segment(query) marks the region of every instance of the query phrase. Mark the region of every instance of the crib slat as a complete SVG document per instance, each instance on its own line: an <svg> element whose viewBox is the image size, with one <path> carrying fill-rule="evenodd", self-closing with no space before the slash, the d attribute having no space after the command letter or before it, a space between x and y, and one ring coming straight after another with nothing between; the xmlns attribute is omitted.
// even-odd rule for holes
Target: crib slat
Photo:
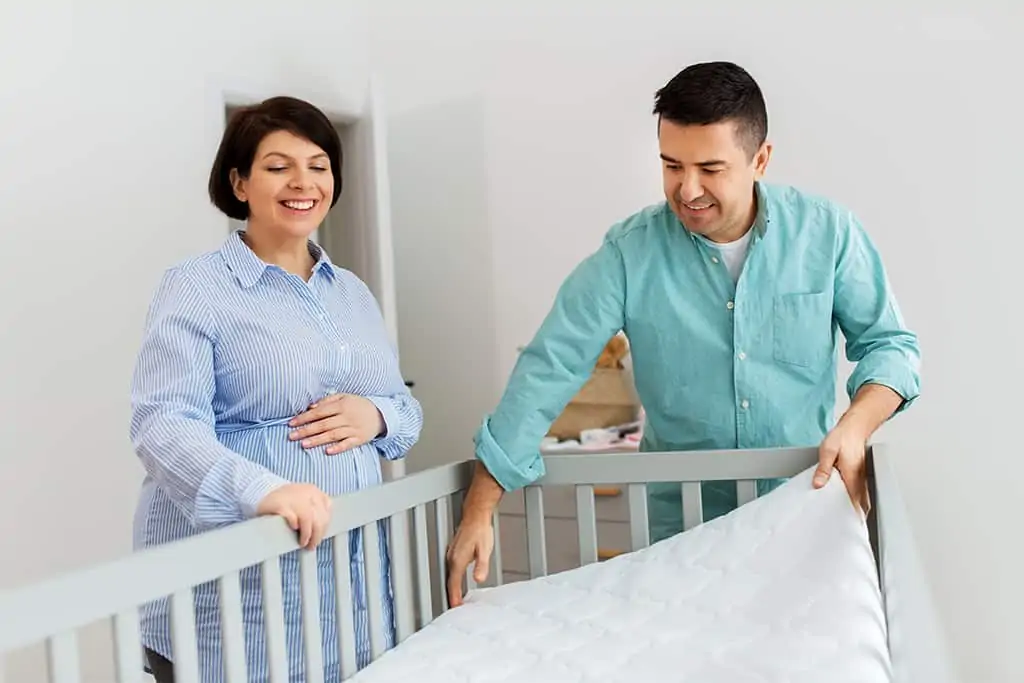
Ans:
<svg viewBox="0 0 1024 683"><path fill-rule="evenodd" d="M444 578L447 574L446 560L447 548L450 538L449 522L450 518L450 501L447 495L435 501L435 524L437 543L437 550L435 559L437 574L440 579L441 589L440 593L441 607L442 611L447 611L449 607L446 587Z"/></svg>
<svg viewBox="0 0 1024 683"><path fill-rule="evenodd" d="M270 683L288 683L289 662L287 654L282 589L282 580L280 562L278 556L265 560L261 565L263 609L265 623L266 645Z"/></svg>
<svg viewBox="0 0 1024 683"><path fill-rule="evenodd" d="M306 682L311 683L323 683L323 655L320 622L320 603L317 550L299 550L302 633L304 647Z"/></svg>
<svg viewBox="0 0 1024 683"><path fill-rule="evenodd" d="M341 677L346 679L354 675L358 669L356 653L351 572L350 538L354 532L348 533L344 532L335 537L333 545L334 559L337 628L339 641Z"/></svg>
<svg viewBox="0 0 1024 683"><path fill-rule="evenodd" d="M646 484L629 484L628 489L628 496L631 543L632 550L636 551L648 547L650 542Z"/></svg>
<svg viewBox="0 0 1024 683"><path fill-rule="evenodd" d="M390 519L391 532L389 540L392 579L394 583L394 598L397 642L401 642L411 635L415 627L415 610L412 585L412 557L408 524L408 510L392 515Z"/></svg>
<svg viewBox="0 0 1024 683"><path fill-rule="evenodd" d="M494 543L490 567L492 575L494 576L494 585L499 586L503 584L503 574L500 536L500 514L497 508L492 514L492 523Z"/></svg>
<svg viewBox="0 0 1024 683"><path fill-rule="evenodd" d="M537 485L528 485L524 489L526 520L527 543L530 577L534 578L545 576L547 572L546 543L544 515L543 508L543 493L541 487Z"/></svg>
<svg viewBox="0 0 1024 683"><path fill-rule="evenodd" d="M430 575L429 546L426 504L416 505L414 512L415 541L416 563L417 602L419 615L418 622L419 628L423 627L432 621L433 615Z"/></svg>
<svg viewBox="0 0 1024 683"><path fill-rule="evenodd" d="M363 544L367 593L367 602L371 657L375 660L382 655L385 649L385 639L384 635L385 619L382 602L383 598L381 575L382 570L380 551L381 543L380 530L377 522L363 526Z"/></svg>
<svg viewBox="0 0 1024 683"><path fill-rule="evenodd" d="M80 683L80 666L76 634L72 630L47 638L47 654L50 676L50 683Z"/></svg>
<svg viewBox="0 0 1024 683"><path fill-rule="evenodd" d="M230 683L247 681L246 653L245 648L242 603L238 572L231 572L222 576L218 582L218 590L220 598L221 628L221 639L226 679Z"/></svg>
<svg viewBox="0 0 1024 683"><path fill-rule="evenodd" d="M756 480L741 480L736 482L737 492L737 496L738 506L753 501L757 496L757 484Z"/></svg>
<svg viewBox="0 0 1024 683"><path fill-rule="evenodd" d="M118 683L138 683L143 666L143 658L141 648L139 647L140 639L138 615L137 609L131 608L116 614L113 619L113 637L115 652L116 679Z"/></svg>
<svg viewBox="0 0 1024 683"><path fill-rule="evenodd" d="M191 588L186 588L174 593L171 598L171 618L172 652L174 665L175 683L200 683L198 649L195 625L194 596Z"/></svg>
<svg viewBox="0 0 1024 683"><path fill-rule="evenodd" d="M597 556L596 506L594 496L594 487L590 485L579 485L575 487L576 497L580 566L596 562Z"/></svg>
<svg viewBox="0 0 1024 683"><path fill-rule="evenodd" d="M688 530L702 523L703 519L702 504L702 495L700 482L684 482L682 486L683 512L683 531Z"/></svg>
<svg viewBox="0 0 1024 683"><path fill-rule="evenodd" d="M449 495L451 513L452 529L457 529L461 522L465 496L464 491L460 490Z"/></svg>

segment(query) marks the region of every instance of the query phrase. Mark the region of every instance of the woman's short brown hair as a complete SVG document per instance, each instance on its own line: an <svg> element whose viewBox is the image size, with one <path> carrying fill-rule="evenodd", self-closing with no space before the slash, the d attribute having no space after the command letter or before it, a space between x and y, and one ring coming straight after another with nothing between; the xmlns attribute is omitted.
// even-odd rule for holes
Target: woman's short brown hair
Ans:
<svg viewBox="0 0 1024 683"><path fill-rule="evenodd" d="M231 115L225 130L209 176L208 190L211 201L218 209L231 218L242 221L249 217L248 204L236 198L229 174L233 168L245 179L249 176L258 146L267 135L283 130L308 140L323 149L329 158L334 181L332 207L337 203L342 187L342 146L335 127L323 112L309 103L293 97L277 96L238 110Z"/></svg>

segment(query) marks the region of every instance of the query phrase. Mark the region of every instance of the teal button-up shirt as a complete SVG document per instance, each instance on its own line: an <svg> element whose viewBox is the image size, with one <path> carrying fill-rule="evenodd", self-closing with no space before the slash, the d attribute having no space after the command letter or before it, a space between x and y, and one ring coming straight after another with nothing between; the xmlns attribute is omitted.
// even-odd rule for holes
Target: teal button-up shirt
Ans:
<svg viewBox="0 0 1024 683"><path fill-rule="evenodd" d="M545 473L539 445L553 421L589 377L604 345L617 331L625 331L630 343L636 388L647 419L641 446L642 451L676 451L818 445L833 425L839 331L846 340L846 357L856 364L846 388L851 398L864 383L884 384L904 398L901 411L918 396L920 357L917 336L906 327L879 254L856 217L843 207L792 188L757 183L758 209L745 263L735 284L713 245L686 230L665 202L646 208L609 229L599 249L577 266L561 287L546 319L518 360L499 405L476 434L476 454L506 491L534 482ZM649 505L653 541L681 530L680 486L651 486ZM736 506L734 483L704 484L704 517L709 520ZM760 482L761 494L779 482Z"/></svg>

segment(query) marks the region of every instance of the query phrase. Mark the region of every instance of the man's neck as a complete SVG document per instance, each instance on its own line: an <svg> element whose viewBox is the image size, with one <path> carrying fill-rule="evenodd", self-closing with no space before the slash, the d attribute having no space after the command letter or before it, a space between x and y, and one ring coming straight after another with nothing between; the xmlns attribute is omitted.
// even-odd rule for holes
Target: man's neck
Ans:
<svg viewBox="0 0 1024 683"><path fill-rule="evenodd" d="M743 218L737 221L734 227L715 236L714 242L727 243L734 242L744 237L754 226L756 222L758 214L758 201L755 187L755 189L751 197L750 204Z"/></svg>

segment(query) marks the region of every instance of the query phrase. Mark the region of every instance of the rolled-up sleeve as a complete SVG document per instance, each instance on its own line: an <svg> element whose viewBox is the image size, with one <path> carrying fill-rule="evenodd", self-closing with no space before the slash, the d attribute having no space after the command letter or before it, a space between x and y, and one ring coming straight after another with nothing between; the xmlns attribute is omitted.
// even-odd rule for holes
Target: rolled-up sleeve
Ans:
<svg viewBox="0 0 1024 683"><path fill-rule="evenodd" d="M214 335L212 320L200 293L181 269L171 269L162 279L149 310L132 382L132 407L130 434L134 448L147 473L194 526L205 529L242 520L254 516L259 502L267 493L288 482L222 445L217 439L212 404L215 388L213 359Z"/></svg>
<svg viewBox="0 0 1024 683"><path fill-rule="evenodd" d="M559 289L552 307L535 336L519 357L498 406L484 421L475 437L475 455L505 490L514 490L534 482L545 473L540 445L550 426L591 375L599 355L611 337L624 328L625 274L621 252L613 240L606 238L601 248L578 265Z"/></svg>
<svg viewBox="0 0 1024 683"><path fill-rule="evenodd" d="M879 252L857 219L847 213L837 229L837 266L834 297L834 309L838 324L846 339L846 357L856 365L847 382L847 392L851 400L865 384L878 384L888 387L902 397L903 401L896 412L900 412L910 406L920 395L920 349L917 335L908 328L903 318Z"/></svg>

